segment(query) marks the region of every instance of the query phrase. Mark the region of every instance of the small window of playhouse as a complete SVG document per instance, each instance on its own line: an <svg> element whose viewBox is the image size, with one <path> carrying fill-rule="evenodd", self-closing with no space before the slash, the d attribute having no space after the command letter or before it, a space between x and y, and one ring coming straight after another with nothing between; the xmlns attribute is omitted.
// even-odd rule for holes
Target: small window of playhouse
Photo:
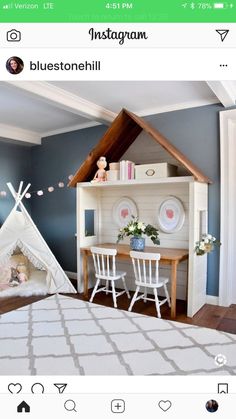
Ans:
<svg viewBox="0 0 236 419"><path fill-rule="evenodd" d="M85 211L85 237L89 237L97 235L95 233L95 210L87 209Z"/></svg>

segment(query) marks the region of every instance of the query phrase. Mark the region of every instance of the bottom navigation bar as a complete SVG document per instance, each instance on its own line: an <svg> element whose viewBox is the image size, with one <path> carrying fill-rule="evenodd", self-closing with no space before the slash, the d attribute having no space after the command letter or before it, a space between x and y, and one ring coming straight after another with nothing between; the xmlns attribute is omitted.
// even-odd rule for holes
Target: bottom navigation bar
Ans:
<svg viewBox="0 0 236 419"><path fill-rule="evenodd" d="M49 412L59 419L66 417L70 414L73 417L79 417L85 419L89 419L93 416L104 419L114 417L117 413L122 417L134 417L138 419L142 419L146 416L153 417L166 417L170 418L189 417L196 419L207 417L209 413L217 413L217 417L224 419L233 419L235 415L234 407L235 403L235 395L226 394L162 394L155 393L153 394L79 394L53 395L46 394L36 395L29 394L1 395L0 411L6 419L18 418L17 413L31 414L28 416L34 418L46 417Z"/></svg>

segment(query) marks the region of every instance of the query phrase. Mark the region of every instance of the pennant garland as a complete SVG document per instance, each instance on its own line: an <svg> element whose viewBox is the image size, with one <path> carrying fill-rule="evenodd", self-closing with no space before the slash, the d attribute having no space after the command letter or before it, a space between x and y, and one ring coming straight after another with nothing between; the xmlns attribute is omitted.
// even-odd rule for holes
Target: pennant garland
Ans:
<svg viewBox="0 0 236 419"><path fill-rule="evenodd" d="M50 186L44 189L42 189L35 191L31 191L27 193L26 192L25 198L28 199L29 199L35 194L40 197L41 196L43 196L45 192L49 192L50 193L54 192L57 187L61 189L65 187L65 183L63 181L59 181L57 185L55 186ZM7 196L7 192L5 191L0 191L0 198L3 198ZM68 177L69 181L70 179L71 181L74 176L73 175L69 175Z"/></svg>

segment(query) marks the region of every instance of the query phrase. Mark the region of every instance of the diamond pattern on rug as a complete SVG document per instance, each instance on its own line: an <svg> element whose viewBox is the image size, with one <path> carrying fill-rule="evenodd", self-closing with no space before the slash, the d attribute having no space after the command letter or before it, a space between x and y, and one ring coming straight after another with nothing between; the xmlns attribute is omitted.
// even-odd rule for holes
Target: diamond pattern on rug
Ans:
<svg viewBox="0 0 236 419"><path fill-rule="evenodd" d="M99 306L95 304L60 295L55 295L30 305L0 316L0 375L177 375L208 374L215 375L236 375L236 335L176 322L145 316L116 309ZM227 358L227 364L222 367L217 367L214 361L215 356L220 353L225 354Z"/></svg>

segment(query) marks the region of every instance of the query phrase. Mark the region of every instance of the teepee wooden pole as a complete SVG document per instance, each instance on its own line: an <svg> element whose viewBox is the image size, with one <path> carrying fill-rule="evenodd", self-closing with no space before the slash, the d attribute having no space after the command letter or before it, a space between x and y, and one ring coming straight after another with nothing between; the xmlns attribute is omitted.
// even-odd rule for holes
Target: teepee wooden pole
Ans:
<svg viewBox="0 0 236 419"><path fill-rule="evenodd" d="M22 189L23 185L23 181L21 181L19 185L19 186L18 190L17 195L20 196Z"/></svg>
<svg viewBox="0 0 236 419"><path fill-rule="evenodd" d="M15 190L13 186L10 182L8 183L7 184L8 187L14 198L16 202L15 201L14 209L20 204L25 195L29 189L31 185L30 183L28 184L22 193L21 192L23 186L23 182L21 181L19 186L18 193Z"/></svg>

